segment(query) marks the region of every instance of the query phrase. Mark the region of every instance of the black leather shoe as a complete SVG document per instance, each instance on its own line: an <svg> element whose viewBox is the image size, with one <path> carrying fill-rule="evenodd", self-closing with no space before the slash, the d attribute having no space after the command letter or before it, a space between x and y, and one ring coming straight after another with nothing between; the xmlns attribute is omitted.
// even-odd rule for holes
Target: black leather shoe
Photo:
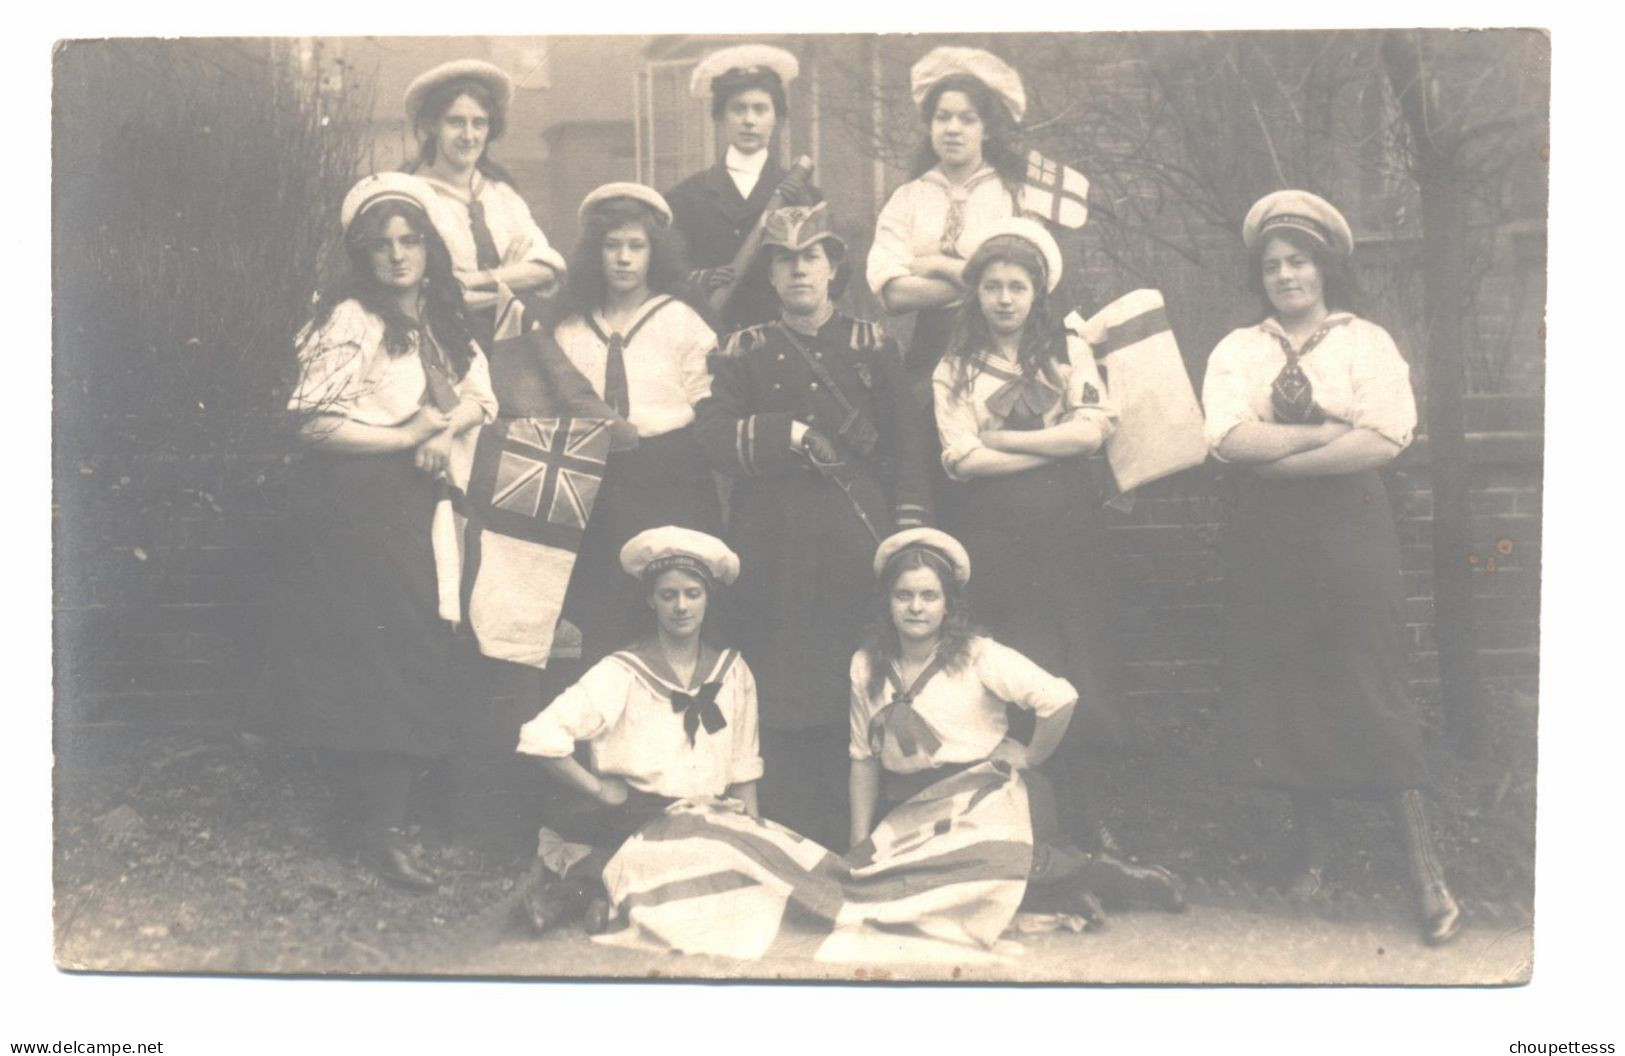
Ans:
<svg viewBox="0 0 1625 1056"><path fill-rule="evenodd" d="M522 912L535 933L541 934L552 928L582 919L592 900L590 890L578 879L557 877L546 873L528 889L521 903Z"/></svg>
<svg viewBox="0 0 1625 1056"><path fill-rule="evenodd" d="M1084 882L1108 904L1148 906L1170 912L1182 912L1185 908L1183 883L1173 874L1160 866L1143 866L1129 862L1103 850L1094 855L1081 874Z"/></svg>
<svg viewBox="0 0 1625 1056"><path fill-rule="evenodd" d="M593 935L600 934L608 930L614 920L612 909L607 898L600 896L592 898L585 912L585 929L588 934Z"/></svg>
<svg viewBox="0 0 1625 1056"><path fill-rule="evenodd" d="M1068 893L1064 901L1063 911L1076 914L1085 920L1085 931L1101 931L1106 927L1108 919L1107 914L1101 902L1095 893L1083 887L1077 887Z"/></svg>
<svg viewBox="0 0 1625 1056"><path fill-rule="evenodd" d="M390 829L366 839L362 849L362 860L382 879L396 887L418 893L434 890L438 887L438 877L418 858L409 839L400 830Z"/></svg>
<svg viewBox="0 0 1625 1056"><path fill-rule="evenodd" d="M1422 899L1422 914L1423 918L1422 937L1429 946L1445 945L1458 935L1463 923L1463 912L1444 883L1439 883L1424 891Z"/></svg>

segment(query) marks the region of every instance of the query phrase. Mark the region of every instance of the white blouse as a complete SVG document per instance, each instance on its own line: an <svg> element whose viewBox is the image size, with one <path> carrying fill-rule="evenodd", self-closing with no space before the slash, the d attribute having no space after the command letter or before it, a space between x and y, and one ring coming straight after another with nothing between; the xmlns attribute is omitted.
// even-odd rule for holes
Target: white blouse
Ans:
<svg viewBox="0 0 1625 1056"><path fill-rule="evenodd" d="M625 330L637 329L623 351L630 407L628 419L641 437L655 437L689 425L695 418L694 406L711 393L711 379L706 356L716 348L716 334L688 304L665 295L651 298ZM556 328L555 339L575 367L592 383L596 392L603 398L608 346L579 314L572 314ZM593 322L608 337L615 333L599 311L593 311Z"/></svg>
<svg viewBox="0 0 1625 1056"><path fill-rule="evenodd" d="M517 751L545 758L568 758L579 740L589 742L594 773L621 777L639 791L676 798L723 796L729 786L759 779L764 771L758 743L756 683L747 663L730 649L707 662L703 657L701 682L722 679L715 701L727 724L713 734L699 725L692 745L685 730L683 714L673 709L671 691L676 688L670 676L662 676L636 655L621 651L599 661L577 682L521 728Z"/></svg>
<svg viewBox="0 0 1625 1056"><path fill-rule="evenodd" d="M1418 415L1410 380L1410 368L1385 329L1345 312L1332 313L1323 325L1325 335L1298 363L1311 385L1314 402L1332 419L1375 431L1402 447L1410 445ZM1255 326L1234 330L1217 345L1208 361L1202 393L1208 444L1217 459L1219 445L1232 429L1245 422L1274 421L1271 387L1287 360L1280 340L1285 336L1278 322L1272 317Z"/></svg>
<svg viewBox="0 0 1625 1056"><path fill-rule="evenodd" d="M880 213L867 263L867 279L870 287L878 297L890 280L912 274L912 262L919 256L942 253L964 258L974 251L991 225L1017 214L1012 195L993 168L985 165L960 186L952 186L938 167L897 188ZM953 201L963 202L963 227L957 238L945 244L945 229Z"/></svg>
<svg viewBox="0 0 1625 1056"><path fill-rule="evenodd" d="M983 430L1005 428L1003 419L987 407L988 399L1019 371L1001 356L981 352L972 367L976 371L967 390L955 393L956 360L945 356L932 373L934 401L944 469L949 477L956 480L968 479L958 472L958 467L970 453L984 447L979 436ZM1102 379L1091 348L1080 336L1067 334L1069 363L1052 364L1062 386L1058 398L1043 418L1045 427L1080 418L1096 421L1105 439L1115 430L1119 414Z"/></svg>
<svg viewBox="0 0 1625 1056"><path fill-rule="evenodd" d="M730 144L724 155L724 165L728 175L736 187L742 199L748 199L754 190L769 158L769 150L765 148L750 155L744 154Z"/></svg>
<svg viewBox="0 0 1625 1056"><path fill-rule="evenodd" d="M427 379L415 344L404 353L392 356L384 348L385 322L352 298L339 303L319 331L308 327L297 338L300 376L287 406L291 411L341 416L362 424L392 426L403 424L419 410ZM483 409L485 422L495 421L498 405L492 390L487 359L471 341L471 357L467 373L453 385L459 397L474 399Z"/></svg>
<svg viewBox="0 0 1625 1056"><path fill-rule="evenodd" d="M486 222L504 266L528 261L551 266L561 278L566 270L565 259L551 245L522 197L508 184L487 178L476 170L473 179L473 191L441 181L424 171L416 173L436 191L441 209L434 221L449 250L454 268L464 271L479 270L478 256L471 225L469 203L476 198L484 205Z"/></svg>
<svg viewBox="0 0 1625 1056"><path fill-rule="evenodd" d="M973 638L967 658L959 669L938 671L919 691L911 706L942 742L934 751L905 754L889 727L885 732L879 757L884 768L895 773L911 773L947 765L977 762L987 759L1008 733L1007 701L1046 718L1079 699L1077 691L1067 680L1052 675L1018 652L986 636ZM860 650L851 661L850 757L856 761L874 757L870 730L875 717L891 703L896 691L889 679L876 697L868 693L870 669L867 650Z"/></svg>

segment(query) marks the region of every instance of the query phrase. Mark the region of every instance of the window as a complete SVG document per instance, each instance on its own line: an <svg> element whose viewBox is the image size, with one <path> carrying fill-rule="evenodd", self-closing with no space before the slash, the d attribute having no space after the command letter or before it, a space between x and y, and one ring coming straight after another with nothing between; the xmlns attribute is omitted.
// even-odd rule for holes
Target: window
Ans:
<svg viewBox="0 0 1625 1056"><path fill-rule="evenodd" d="M683 178L710 165L716 156L715 133L707 101L691 98L688 88L690 76L697 60L684 59L650 62L634 79L634 112L637 131L637 170L639 179L650 186L663 189L673 186Z"/></svg>

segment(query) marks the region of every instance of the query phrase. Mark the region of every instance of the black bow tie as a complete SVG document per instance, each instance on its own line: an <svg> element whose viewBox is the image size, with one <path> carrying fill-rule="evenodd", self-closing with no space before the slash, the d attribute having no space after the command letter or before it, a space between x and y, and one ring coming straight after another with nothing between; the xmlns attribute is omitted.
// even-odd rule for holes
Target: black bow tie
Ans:
<svg viewBox="0 0 1625 1056"><path fill-rule="evenodd" d="M720 708L715 701L722 684L720 680L703 684L695 695L673 690L671 697L673 712L683 714L683 725L691 745L696 743L698 729L702 722L707 734L714 734L726 727L727 723Z"/></svg>

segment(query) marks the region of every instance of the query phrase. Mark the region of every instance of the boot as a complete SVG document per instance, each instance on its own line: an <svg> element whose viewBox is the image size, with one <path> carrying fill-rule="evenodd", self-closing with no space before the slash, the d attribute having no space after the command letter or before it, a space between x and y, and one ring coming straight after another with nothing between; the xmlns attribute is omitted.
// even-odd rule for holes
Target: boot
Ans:
<svg viewBox="0 0 1625 1056"><path fill-rule="evenodd" d="M1186 907L1183 882L1174 873L1158 865L1140 865L1136 858L1125 853L1113 833L1102 823L1097 831L1097 850L1087 873L1097 892L1107 901L1146 906L1173 913L1183 912Z"/></svg>
<svg viewBox="0 0 1625 1056"><path fill-rule="evenodd" d="M1080 873L1082 883L1099 895L1105 904L1116 906L1126 905L1146 906L1173 913L1182 912L1185 908L1183 883L1173 874L1160 866L1144 866L1132 863L1113 854L1102 851L1092 855Z"/></svg>
<svg viewBox="0 0 1625 1056"><path fill-rule="evenodd" d="M1428 945L1439 945L1449 942L1458 934L1462 924L1462 911L1447 887L1441 866L1438 860L1424 810L1421 791L1408 788L1401 793L1395 807L1396 818L1417 892L1423 939Z"/></svg>
<svg viewBox="0 0 1625 1056"><path fill-rule="evenodd" d="M402 830L387 827L362 838L360 848L361 859L382 879L403 890L420 893L436 889L440 881L432 869L422 862L410 840Z"/></svg>
<svg viewBox="0 0 1625 1056"><path fill-rule="evenodd" d="M587 914L595 892L586 870L571 869L566 877L560 877L546 870L531 884L521 901L521 911L535 933L539 935L557 926L582 920Z"/></svg>
<svg viewBox="0 0 1625 1056"><path fill-rule="evenodd" d="M1024 909L1040 912L1073 914L1083 918L1086 931L1100 931L1107 925L1107 915L1100 900L1081 875L1091 857L1071 844L1035 843L1033 864L1029 877L1028 889L1022 903Z"/></svg>

